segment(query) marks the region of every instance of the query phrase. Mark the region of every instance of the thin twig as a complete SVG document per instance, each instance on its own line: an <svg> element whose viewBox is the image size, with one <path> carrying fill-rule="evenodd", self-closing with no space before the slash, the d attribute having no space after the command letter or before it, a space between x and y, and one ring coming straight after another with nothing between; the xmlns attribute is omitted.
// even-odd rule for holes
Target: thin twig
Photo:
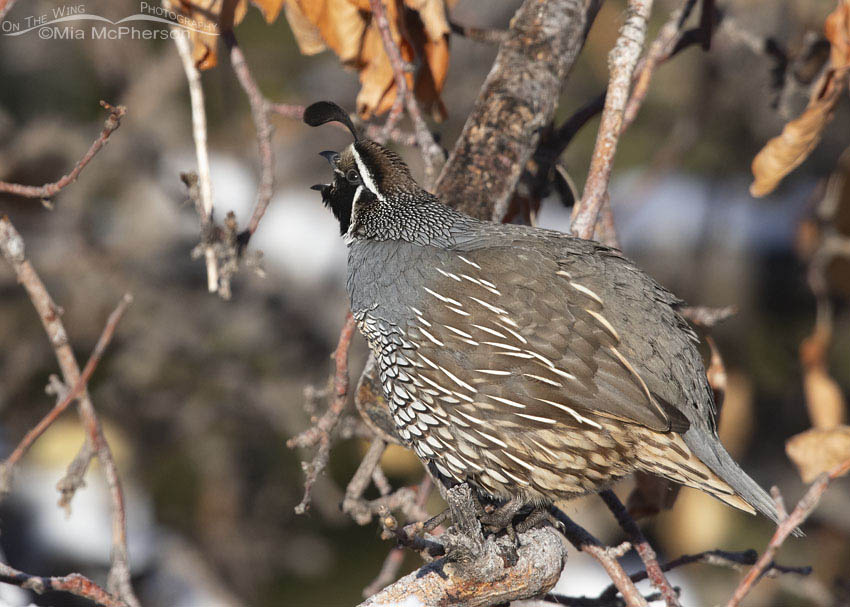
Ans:
<svg viewBox="0 0 850 607"><path fill-rule="evenodd" d="M834 468L830 472L822 474L810 487L806 493L799 501L793 511L779 523L776 530L763 554L737 587L726 607L736 607L763 576L765 572L771 564L775 555L789 535L795 531L808 517L814 510L831 482L840 476L850 471L850 458Z"/></svg>
<svg viewBox="0 0 850 607"><path fill-rule="evenodd" d="M508 32L504 30L486 29L467 26L458 23L454 21L449 22L451 32L474 41L498 45L508 38Z"/></svg>
<svg viewBox="0 0 850 607"><path fill-rule="evenodd" d="M13 468L29 449L32 445L85 389L91 376L99 363L106 348L111 340L118 323L133 299L128 292L123 297L109 317L96 345L76 383L64 396L23 438L10 455L0 465L3 480L10 478ZM10 487L4 485L0 487L0 495L8 491Z"/></svg>
<svg viewBox="0 0 850 607"><path fill-rule="evenodd" d="M190 95L194 142L198 169L198 182L200 203L204 213L202 224L213 225L213 207L208 149L207 144L207 126L204 96L200 75L192 55L192 50L188 38L178 35L174 39L187 79ZM209 293L216 293L219 288L219 278L217 258L214 247L208 243L204 247Z"/></svg>
<svg viewBox="0 0 850 607"><path fill-rule="evenodd" d="M647 603L617 559L620 555L618 550L606 547L590 533L578 525L559 509L552 507L550 510L552 514L559 522L566 538L579 550L588 554L600 563L622 596L628 607L646 607ZM620 547L626 546L630 547L629 543Z"/></svg>
<svg viewBox="0 0 850 607"><path fill-rule="evenodd" d="M610 490L604 490L599 495L614 515L620 525L629 536L636 551L645 565L652 586L661 593L667 607L680 607L678 596L667 579L657 559L656 553L643 534L635 521L628 513L626 508L615 494Z"/></svg>
<svg viewBox="0 0 850 607"><path fill-rule="evenodd" d="M7 193L24 197L48 200L64 188L75 181L85 167L107 142L108 138L120 125L120 121L126 113L125 106L113 106L101 100L100 105L106 109L109 113L99 137L94 141L86 153L70 172L57 181L39 186L33 186L0 182L0 193Z"/></svg>
<svg viewBox="0 0 850 607"><path fill-rule="evenodd" d="M395 546L388 554L377 576L363 591L364 598L368 597L377 592L395 580L404 561L405 553L405 546ZM416 506L425 512L425 505L433 487L430 476L426 474L417 490L416 499ZM406 530L407 526L402 531L403 534Z"/></svg>
<svg viewBox="0 0 850 607"><path fill-rule="evenodd" d="M661 28L635 72L634 83L624 112L622 130L626 130L634 120L647 94L652 77L658 66L672 56L673 52L683 33L683 24L688 18L697 0L685 0L684 6L672 12L666 23ZM705 37L710 36L710 32L706 32Z"/></svg>
<svg viewBox="0 0 850 607"><path fill-rule="evenodd" d="M232 31L226 31L221 35L230 52L231 65L241 86L247 95L256 129L260 162L260 179L255 206L244 234L246 241L256 232L259 222L262 218L271 200L274 184L274 159L271 141L272 129L269 119L269 104L261 92L251 73L250 69Z"/></svg>
<svg viewBox="0 0 850 607"><path fill-rule="evenodd" d="M756 563L759 554L754 550L750 549L745 551L734 552L719 550L709 550L695 554L683 555L660 566L664 573L694 563L699 563L739 570ZM792 573L800 575L809 575L812 567L788 567L771 563L766 575L776 575L786 573ZM609 602L617 596L617 587L612 584L595 599L603 603ZM630 578L635 584L648 579L649 575L646 570L631 574Z"/></svg>
<svg viewBox="0 0 850 607"><path fill-rule="evenodd" d="M629 0L628 14L617 41L609 56L610 78L600 125L582 200L574 208L572 226L572 232L577 236L588 239L592 238L600 210L604 202L613 167L614 156L621 131L633 73L641 52L646 34L647 23L654 0Z"/></svg>
<svg viewBox="0 0 850 607"><path fill-rule="evenodd" d="M384 48L393 70L398 95L402 97L406 109L412 120L418 146L422 155L425 172L425 189L430 189L436 176L436 166L443 158L442 150L436 143L426 124L414 95L408 84L403 61L398 47L393 38L382 0L369 0L373 17L380 32Z"/></svg>
<svg viewBox="0 0 850 607"><path fill-rule="evenodd" d="M308 448L318 445L318 449L311 462L302 462L306 474L305 491L302 500L295 508L296 513L303 514L309 508L312 488L319 475L327 465L331 443L331 435L337 424L347 401L349 389L348 353L356 325L353 317L349 311L341 331L337 347L333 355L335 362L335 370L333 376L333 397L326 412L315 423L312 427L287 441L288 448Z"/></svg>
<svg viewBox="0 0 850 607"><path fill-rule="evenodd" d="M0 217L0 252L14 270L19 283L24 286L38 314L53 348L63 376L65 385L75 386L81 377L80 370L68 340L67 332L60 318L61 310L54 302L30 262L26 259L24 241L7 216ZM112 565L110 570L108 588L116 590L122 599L131 607L138 607L139 603L132 589L127 553L126 536L126 516L123 492L114 459L87 391L83 390L78 399L78 412L91 444L101 464L110 494L112 509Z"/></svg>
<svg viewBox="0 0 850 607"><path fill-rule="evenodd" d="M46 591L63 591L92 601L99 605L106 607L127 607L127 603L116 598L87 577L74 573L59 577L46 577L30 575L15 569L3 563L0 563L0 582L17 586L40 594Z"/></svg>

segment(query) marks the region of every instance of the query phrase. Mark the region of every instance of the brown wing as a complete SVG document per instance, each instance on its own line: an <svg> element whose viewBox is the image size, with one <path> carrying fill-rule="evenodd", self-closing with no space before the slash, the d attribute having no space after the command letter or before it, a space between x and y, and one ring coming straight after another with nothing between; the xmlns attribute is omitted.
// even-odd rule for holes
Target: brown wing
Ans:
<svg viewBox="0 0 850 607"><path fill-rule="evenodd" d="M421 306L413 306L414 320L407 333L419 346L416 352L419 378L441 394L441 400L461 415L485 416L526 427L552 427L558 424L576 428L599 428L598 416L628 421L661 432L688 423L650 389L633 360L633 347L624 348L617 317L611 318L603 295L572 274L573 266L527 248L490 248L460 253L449 251L434 261L433 279L425 282ZM514 270L517 266L530 269L524 276Z"/></svg>

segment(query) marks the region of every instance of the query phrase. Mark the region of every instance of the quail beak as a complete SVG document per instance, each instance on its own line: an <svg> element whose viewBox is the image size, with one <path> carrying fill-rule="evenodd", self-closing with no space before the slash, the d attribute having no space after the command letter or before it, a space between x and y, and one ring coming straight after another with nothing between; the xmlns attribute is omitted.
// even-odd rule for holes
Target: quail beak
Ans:
<svg viewBox="0 0 850 607"><path fill-rule="evenodd" d="M328 161L332 168L332 169L336 169L339 161L340 156L337 152L333 151L323 151L318 154L323 157Z"/></svg>

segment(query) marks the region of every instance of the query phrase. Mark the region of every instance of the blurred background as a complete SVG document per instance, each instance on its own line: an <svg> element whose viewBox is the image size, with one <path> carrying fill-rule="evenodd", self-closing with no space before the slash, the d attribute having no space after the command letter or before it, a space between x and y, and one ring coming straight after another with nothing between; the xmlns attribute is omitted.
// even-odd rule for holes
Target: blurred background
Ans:
<svg viewBox="0 0 850 607"><path fill-rule="evenodd" d="M100 100L127 105L127 115L105 148L47 210L38 201L0 195L0 214L7 213L26 241L28 255L59 305L79 361L87 359L109 313L126 290L136 297L89 386L127 490L130 560L137 592L145 606L356 605L390 548L374 524L360 528L340 512L341 493L367 445L355 438L338 442L307 516L293 514L303 492L302 453L287 450L285 441L310 425L304 388L325 387L347 306L344 289L345 251L335 220L308 186L327 181L327 165L316 152L347 146L347 134L274 117L276 193L249 247L264 252L265 278L244 269L236 276L230 302L207 293L205 267L189 256L199 237L198 221L178 174L196 169L187 83L173 42L139 40L43 40L34 34L0 38L0 180L39 186L69 171L102 127ZM720 437L746 470L764 486L778 485L791 506L806 488L784 451L785 440L809 427L799 349L815 323L815 305L800 252L800 228L812 215L848 141L850 114L845 97L814 154L771 195L757 201L748 194L750 162L759 149L806 105L808 91L775 88L772 59L744 40L772 38L791 55L812 43L807 34L821 35L833 0L731 0L718 3L738 29L718 31L707 54L695 46L659 68L637 120L620 142L610 199L624 252L692 305L737 305L739 312L712 331L729 373ZM78 570L103 584L109 564L109 503L95 462L66 516L54 487L84 439L76 417L70 411L42 437L24 461L0 513L0 545L8 563L30 573L55 576ZM0 264L0 448L5 456L53 403L43 389L57 365L37 316L8 266ZM781 564L814 566L813 575L764 581L749 598L750 605L850 605L850 485L843 479L832 486L800 539L789 540L780 553ZM328 97L353 110L359 80L330 53L302 56L284 15L268 26L253 8L235 32L262 92L274 101L303 104ZM216 217L232 209L243 226L255 202L258 172L257 147L250 109L223 52L219 67L203 72ZM664 559L712 548L763 550L773 526L685 488L673 509L650 520L645 529ZM448 119L434 128L449 149L457 136L496 54L496 47L453 36L449 74L443 93ZM564 118L601 91L607 81L606 57L624 17L624 1L605 2L561 98L557 116ZM693 564L671 576L690 606L726 602L741 573ZM850 321L841 306L850 282L846 269L837 268L833 295L838 305L827 368L844 394L850 389ZM455 22L480 27L505 28L519 1L458 1L450 13ZM573 595L598 593L609 582L597 564L573 551L558 590ZM614 521L593 497L564 504L567 513L607 542L621 541ZM580 192L599 119L587 124L563 156ZM400 449L390 449L383 466L395 486L414 485L423 474L416 458ZM0 604L83 605L63 594L32 595L3 585ZM567 230L570 211L554 196L543 202L538 224ZM87 0L85 12L117 20L137 11L135 3ZM56 1L17 3L7 20L50 12ZM649 39L678 4L657 2ZM365 362L365 343L356 337L351 364L354 379ZM421 162L416 149L397 148L421 177ZM436 496L428 506L433 514L443 508ZM631 488L626 481L616 491L625 497Z"/></svg>

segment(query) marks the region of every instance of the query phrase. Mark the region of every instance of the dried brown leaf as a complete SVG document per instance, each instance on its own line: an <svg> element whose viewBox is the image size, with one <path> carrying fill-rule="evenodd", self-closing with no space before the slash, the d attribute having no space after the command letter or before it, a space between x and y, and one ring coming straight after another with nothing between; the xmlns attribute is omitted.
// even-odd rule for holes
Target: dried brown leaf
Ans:
<svg viewBox="0 0 850 607"><path fill-rule="evenodd" d="M850 458L850 426L843 425L828 429L820 429L814 428L798 434L786 441L786 453L797 467L803 482L809 483L815 480L821 473L829 471Z"/></svg>
<svg viewBox="0 0 850 607"><path fill-rule="evenodd" d="M825 33L831 44L831 66L813 87L810 101L805 111L797 118L787 123L780 135L770 140L755 157L752 164L754 180L750 187L750 193L755 197L760 197L772 192L783 178L805 160L820 141L823 130L831 120L838 100L847 85L850 58L850 0L839 0L837 8L826 18Z"/></svg>
<svg viewBox="0 0 850 607"><path fill-rule="evenodd" d="M371 15L369 0L290 0L286 5L286 14L302 54L315 54L328 48L336 54L342 63L358 71L361 87L357 100L357 111L364 119L383 113L393 106L396 96L396 86L393 71L377 26ZM385 6L391 36L398 47L404 61L419 64L415 79L412 74L404 75L417 98L438 120L445 117L445 109L439 96L447 76L449 56L449 29L444 0L390 0Z"/></svg>
<svg viewBox="0 0 850 607"><path fill-rule="evenodd" d="M248 0L166 0L166 6L183 16L194 21L193 30L188 33L193 44L193 58L198 69L205 70L217 66L217 48L220 32L231 30L244 19L249 4ZM267 23L273 22L279 14L285 0L250 0L262 13Z"/></svg>

